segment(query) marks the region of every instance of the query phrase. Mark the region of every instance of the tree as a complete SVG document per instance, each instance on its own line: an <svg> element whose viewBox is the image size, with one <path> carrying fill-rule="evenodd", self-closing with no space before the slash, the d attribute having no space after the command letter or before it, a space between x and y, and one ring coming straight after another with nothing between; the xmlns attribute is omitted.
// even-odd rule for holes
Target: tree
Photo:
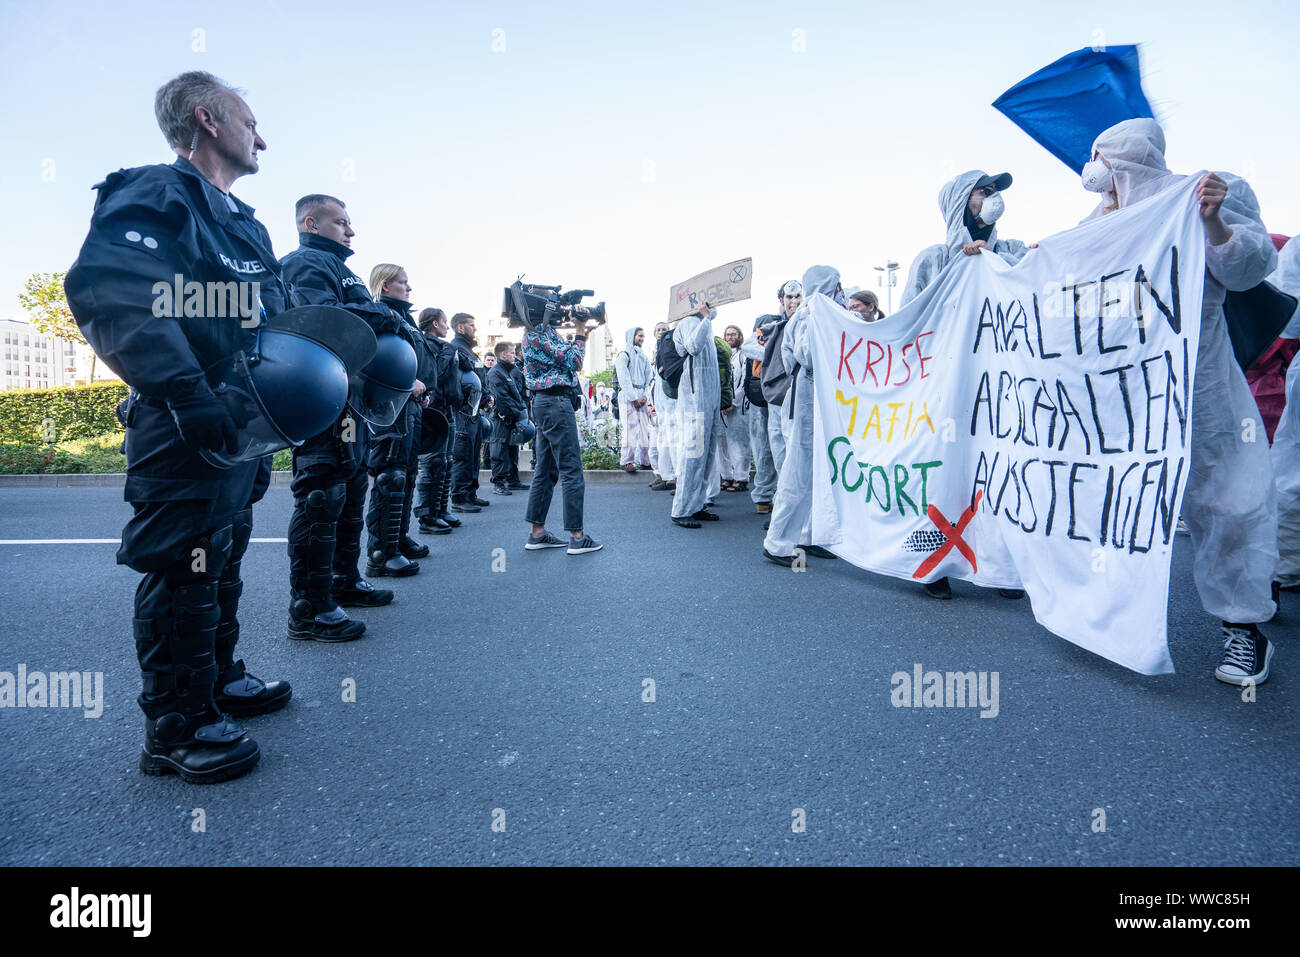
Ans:
<svg viewBox="0 0 1300 957"><path fill-rule="evenodd" d="M40 332L60 340L89 345L79 329L67 302L64 287L65 272L34 273L25 280L24 291L17 297L30 316L33 325ZM97 358L92 349L89 381L94 381Z"/></svg>

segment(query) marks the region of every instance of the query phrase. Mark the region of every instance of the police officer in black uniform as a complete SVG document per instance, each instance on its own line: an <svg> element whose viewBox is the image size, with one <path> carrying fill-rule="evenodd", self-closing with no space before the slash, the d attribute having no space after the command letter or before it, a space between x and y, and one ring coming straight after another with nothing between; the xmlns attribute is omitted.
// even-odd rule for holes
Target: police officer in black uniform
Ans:
<svg viewBox="0 0 1300 957"><path fill-rule="evenodd" d="M522 344L516 350L516 360L511 370L511 376L524 403L527 416L531 422L531 394L527 388L523 369ZM508 445L507 449L510 462L510 476L507 487L513 490L528 490L530 485L522 483L519 468L520 445Z"/></svg>
<svg viewBox="0 0 1300 957"><path fill-rule="evenodd" d="M387 320L374 325L375 332L396 334L407 342L416 355L415 389L391 425L372 428L366 465L373 479L365 520L368 534L366 575L373 577L381 576L404 577L419 573L419 562L413 560L429 554L429 548L407 534L411 514L418 461L414 450L420 424L420 413L427 387L421 378L419 361L422 350L418 341L422 338L410 313L411 286L403 268L394 264L382 263L372 269L369 286L372 295L388 314Z"/></svg>
<svg viewBox="0 0 1300 957"><path fill-rule="evenodd" d="M294 509L288 532L291 599L289 637L331 642L354 640L365 631L366 624L350 619L342 607L371 607L389 604L394 596L391 590L374 588L358 571L364 508L369 479L365 464L366 424L350 406L330 428L293 450L293 481ZM363 280L346 267L354 232L344 202L332 196L313 193L298 200L294 210L300 246L281 260L284 278L291 285L296 302L343 307L372 324L388 322L388 310L373 301Z"/></svg>
<svg viewBox="0 0 1300 957"><path fill-rule="evenodd" d="M444 310L430 306L420 312L417 322L422 342L421 369L430 364L435 368L435 381L424 380L431 398L421 414L421 440L418 446L419 468L415 486L414 512L422 534L449 534L462 523L447 512L450 489L449 459L454 432L450 427L458 407L462 404L460 382L460 353L441 338L448 333L448 320Z"/></svg>
<svg viewBox="0 0 1300 957"><path fill-rule="evenodd" d="M477 496L481 451L486 430L481 416L477 412L457 411L452 456L452 470L451 507L454 512L478 512L492 503ZM451 322L455 335L450 344L460 352L462 368L468 367L479 379L483 405L488 406L490 401L487 385L487 370L473 348L477 345L475 317L466 313L456 313Z"/></svg>
<svg viewBox="0 0 1300 957"><path fill-rule="evenodd" d="M200 450L235 450L241 424L214 391L231 358L245 349L261 316L249 309L208 315L206 307L182 310L166 289L180 283L220 289L257 290L261 313L272 317L289 306L289 297L267 232L250 207L228 193L235 178L258 171L258 152L266 148L247 104L232 88L209 73L194 71L177 76L157 92L154 113L178 159L173 163L117 171L100 184L89 233L65 280L66 295L79 327L99 356L132 388L126 415L127 474L124 495L135 511L124 529L117 561L145 574L136 591L133 628L144 688L138 700L147 720L140 769L153 774L177 773L186 781L203 783L236 777L252 769L261 757L258 746L232 718L277 711L291 698L288 682L261 682L233 658L239 630L240 563L252 530L252 507L270 483L270 456L224 469L208 464Z"/></svg>

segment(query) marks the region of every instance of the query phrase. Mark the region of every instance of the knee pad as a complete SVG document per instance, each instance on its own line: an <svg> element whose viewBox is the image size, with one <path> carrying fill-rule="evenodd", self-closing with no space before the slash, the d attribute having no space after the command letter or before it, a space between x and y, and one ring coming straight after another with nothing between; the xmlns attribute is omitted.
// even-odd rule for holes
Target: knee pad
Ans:
<svg viewBox="0 0 1300 957"><path fill-rule="evenodd" d="M307 494L303 500L304 514L309 524L334 523L341 513L347 496L347 486L342 483L335 483L324 488L314 490Z"/></svg>
<svg viewBox="0 0 1300 957"><path fill-rule="evenodd" d="M247 507L236 512L232 518L231 530L232 534L231 561L240 561L247 549L251 536L253 525L252 507Z"/></svg>
<svg viewBox="0 0 1300 957"><path fill-rule="evenodd" d="M375 482L383 492L391 494L401 493L405 486L406 475L404 471L394 470L388 470L380 473Z"/></svg>

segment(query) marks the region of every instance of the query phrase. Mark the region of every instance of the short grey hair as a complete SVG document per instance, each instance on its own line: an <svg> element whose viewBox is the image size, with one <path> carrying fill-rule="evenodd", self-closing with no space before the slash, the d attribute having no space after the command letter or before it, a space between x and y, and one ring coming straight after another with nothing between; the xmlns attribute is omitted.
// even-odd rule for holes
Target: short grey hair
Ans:
<svg viewBox="0 0 1300 957"><path fill-rule="evenodd" d="M309 194L299 199L295 205L295 220L300 231L302 230L308 217L319 219L328 204L335 203L341 208L346 209L346 204L341 200L327 194Z"/></svg>
<svg viewBox="0 0 1300 957"><path fill-rule="evenodd" d="M204 71L190 71L181 74L160 87L155 96L155 115L160 128L170 145L176 150L187 150L191 148L197 129L194 113L199 106L207 109L218 122L226 122L228 118L226 94L241 95L239 91L212 74Z"/></svg>

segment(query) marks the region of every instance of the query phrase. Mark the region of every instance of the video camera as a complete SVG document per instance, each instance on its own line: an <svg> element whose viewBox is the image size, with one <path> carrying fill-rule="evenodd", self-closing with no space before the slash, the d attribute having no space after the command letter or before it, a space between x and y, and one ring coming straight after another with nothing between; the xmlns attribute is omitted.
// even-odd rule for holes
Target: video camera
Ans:
<svg viewBox="0 0 1300 957"><path fill-rule="evenodd" d="M524 326L531 330L550 325L559 327L576 325L573 307L578 306L583 298L596 295L593 290L574 289L564 293L561 286L552 286L524 283L519 279L505 289L502 316L507 319L510 327ZM601 301L593 306L587 306L585 316L576 317L588 323L604 324L606 320L605 302Z"/></svg>

